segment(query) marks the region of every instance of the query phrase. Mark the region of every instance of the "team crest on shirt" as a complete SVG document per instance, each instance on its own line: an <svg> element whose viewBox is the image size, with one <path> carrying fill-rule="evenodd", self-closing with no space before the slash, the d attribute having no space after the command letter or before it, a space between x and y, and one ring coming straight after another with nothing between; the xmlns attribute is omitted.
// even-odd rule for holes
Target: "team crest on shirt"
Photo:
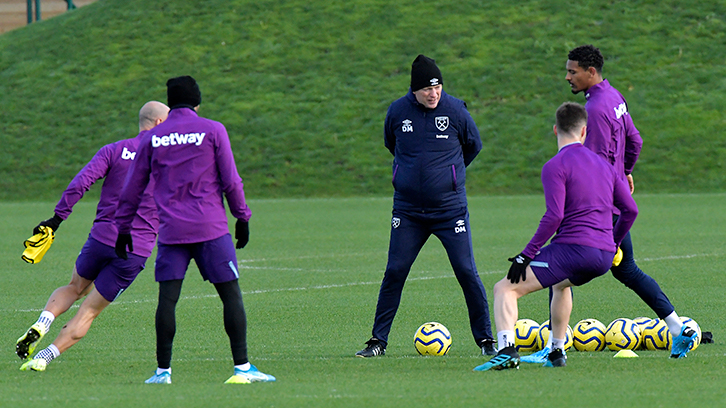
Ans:
<svg viewBox="0 0 726 408"><path fill-rule="evenodd" d="M399 227L401 222L400 218L396 217L393 217L392 220L392 227L395 229Z"/></svg>
<svg viewBox="0 0 726 408"><path fill-rule="evenodd" d="M435 119L435 123L438 130L443 132L444 131L448 128L449 124L449 120L448 116L442 116L440 117L436 117Z"/></svg>

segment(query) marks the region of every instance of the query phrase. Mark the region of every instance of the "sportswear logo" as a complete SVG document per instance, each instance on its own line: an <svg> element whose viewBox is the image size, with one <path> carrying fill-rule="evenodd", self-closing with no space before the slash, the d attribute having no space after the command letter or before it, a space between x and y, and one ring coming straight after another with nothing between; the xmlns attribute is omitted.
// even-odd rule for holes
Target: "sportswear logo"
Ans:
<svg viewBox="0 0 726 408"><path fill-rule="evenodd" d="M432 78L430 81L431 86L435 86L439 84L439 79L437 78Z"/></svg>
<svg viewBox="0 0 726 408"><path fill-rule="evenodd" d="M403 125L402 126L402 132L413 132L413 130L412 121L407 119L406 119L402 121Z"/></svg>
<svg viewBox="0 0 726 408"><path fill-rule="evenodd" d="M401 222L400 218L396 217L393 217L392 220L392 227L395 229L399 227Z"/></svg>
<svg viewBox="0 0 726 408"><path fill-rule="evenodd" d="M235 275L236 278L239 278L239 273L236 267L235 266L233 261L229 261L228 265Z"/></svg>
<svg viewBox="0 0 726 408"><path fill-rule="evenodd" d="M160 137L153 135L151 140L152 142L152 147L156 148L160 146L178 145L191 144L195 144L196 146L200 146L206 134L204 133L189 133L185 134L171 133L169 135L165 135Z"/></svg>
<svg viewBox="0 0 726 408"><path fill-rule="evenodd" d="M617 119L619 119L623 116L628 114L627 110L627 106L626 103L622 103L618 106L613 108L615 112Z"/></svg>
<svg viewBox="0 0 726 408"><path fill-rule="evenodd" d="M125 289L120 289L117 294L114 298L114 301L123 293Z"/></svg>
<svg viewBox="0 0 726 408"><path fill-rule="evenodd" d="M136 153L137 152L133 152L129 151L126 147L124 147L121 155L121 159L124 160L134 160Z"/></svg>
<svg viewBox="0 0 726 408"><path fill-rule="evenodd" d="M461 219L456 221L455 233L467 232L466 231L466 221Z"/></svg>
<svg viewBox="0 0 726 408"><path fill-rule="evenodd" d="M448 128L449 124L449 119L446 115L442 117L436 117L435 120L436 126L438 130L443 132L444 131Z"/></svg>

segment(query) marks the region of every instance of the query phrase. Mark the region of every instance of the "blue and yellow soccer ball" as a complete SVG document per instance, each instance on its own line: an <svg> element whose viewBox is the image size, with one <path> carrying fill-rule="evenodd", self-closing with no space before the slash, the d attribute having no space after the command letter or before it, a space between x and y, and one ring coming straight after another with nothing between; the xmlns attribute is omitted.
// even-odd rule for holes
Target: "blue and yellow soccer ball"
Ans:
<svg viewBox="0 0 726 408"><path fill-rule="evenodd" d="M671 350L672 337L665 321L660 319L653 319L649 324L645 326L642 332L642 342L645 349L650 350Z"/></svg>
<svg viewBox="0 0 726 408"><path fill-rule="evenodd" d="M515 324L514 328L515 344L515 349L518 351L539 351L537 339L539 332L540 326L536 321L529 319L519 319Z"/></svg>
<svg viewBox="0 0 726 408"><path fill-rule="evenodd" d="M551 321L547 320L541 324L537 338L538 349L544 348L547 344L549 338L550 332L550 322ZM573 346L573 332L572 327L568 325L566 330L565 347L565 351L569 349Z"/></svg>
<svg viewBox="0 0 726 408"><path fill-rule="evenodd" d="M414 337L414 345L418 353L422 355L430 355L441 356L446 355L450 348L452 343L452 339L449 331L445 326L437 322L428 322L420 326L416 331Z"/></svg>
<svg viewBox="0 0 726 408"><path fill-rule="evenodd" d="M683 324L684 324L697 332L697 336L690 349L691 350L695 350L700 344L702 336L702 332L699 326L696 321L688 317L682 316L680 318Z"/></svg>
<svg viewBox="0 0 726 408"><path fill-rule="evenodd" d="M614 351L627 350L634 350L639 347L641 340L641 335L639 327L633 320L625 318L618 318L611 322L607 329L605 336L606 345L609 349Z"/></svg>
<svg viewBox="0 0 726 408"><path fill-rule="evenodd" d="M641 349L645 349L645 345L643 341L642 336L647 325L648 326L652 321L652 319L648 317L637 317L632 320L638 325L641 335L641 341L638 348Z"/></svg>
<svg viewBox="0 0 726 408"><path fill-rule="evenodd" d="M605 337L606 329L605 325L596 319L584 319L575 324L573 331L573 343L576 350L589 352L596 351L602 351L605 347Z"/></svg>

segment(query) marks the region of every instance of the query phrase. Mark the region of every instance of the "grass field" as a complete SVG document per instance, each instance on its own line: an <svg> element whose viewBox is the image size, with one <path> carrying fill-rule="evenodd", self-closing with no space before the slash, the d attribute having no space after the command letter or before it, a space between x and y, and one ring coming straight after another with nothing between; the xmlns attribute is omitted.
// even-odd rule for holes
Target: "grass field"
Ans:
<svg viewBox="0 0 726 408"><path fill-rule="evenodd" d="M726 139L721 134L726 122L726 85L723 62L726 58L726 1L716 0L540 1L450 0L431 2L416 0L318 0L104 0L0 36L0 123L4 124L0 139L0 200L52 200L101 145L137 134L137 110L148 100L166 101L165 80L178 75L191 75L198 80L203 96L199 114L225 124L247 192L258 198L384 196L390 191L391 156L383 146L383 122L388 105L408 91L411 63L419 52L435 58L442 71L445 91L465 101L485 144L480 156L468 169L467 191L478 194L534 194L540 191L540 167L551 156L553 111L564 101L585 102L582 94L572 95L565 79L567 52L578 45L592 43L601 48L605 57L604 75L626 98L635 123L644 138L644 148L635 170L640 191L652 193L723 192L726 184Z"/></svg>
<svg viewBox="0 0 726 408"><path fill-rule="evenodd" d="M691 195L637 195L641 215L633 228L636 257L642 269L657 279L681 315L693 317L705 331L713 332L715 344L703 344L684 360L669 360L666 352L639 351L639 359L612 359L613 352L580 353L571 350L567 368L551 370L529 365L507 372L472 372L472 368L484 361L470 336L463 298L440 244L432 238L414 264L392 332L386 357L366 360L352 357L369 337L379 285L386 259L391 201L386 198L252 200L251 241L247 248L238 251L242 288L248 315L250 360L262 370L278 377L277 383L230 387L222 384L231 374L231 358L221 320L221 304L211 285L202 282L194 267L190 270L177 311L178 325L171 386L143 385L155 367L153 322L156 300L152 261L135 283L97 319L86 338L49 365L46 373L20 372L13 343L37 317L52 290L67 282L94 215L94 200L85 200L62 226L50 251L39 265L28 265L21 262L22 242L36 223L52 214L54 203L2 203L0 253L6 264L0 285L0 346L0 406L75 407L206 407L213 406L288 407L553 406L616 406L629 407L720 406L726 398L723 375L726 366L724 276L726 214L723 210L724 194ZM541 196L470 197L470 211L477 264L488 294L507 269L506 258L520 251L532 235L545 206ZM655 316L638 298L608 274L576 290L571 325L583 318L597 318L606 324L617 317ZM421 323L434 319L447 325L455 341L447 357L418 357L411 342L414 331ZM542 322L547 319L546 293L538 293L520 301L520 315ZM76 306L57 320L42 345L46 347L76 310Z"/></svg>

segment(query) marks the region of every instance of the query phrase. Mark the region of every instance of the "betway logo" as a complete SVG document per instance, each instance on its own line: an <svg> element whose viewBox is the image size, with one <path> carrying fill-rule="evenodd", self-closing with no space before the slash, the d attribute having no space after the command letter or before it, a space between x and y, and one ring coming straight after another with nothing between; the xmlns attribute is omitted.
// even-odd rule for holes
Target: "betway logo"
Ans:
<svg viewBox="0 0 726 408"><path fill-rule="evenodd" d="M622 103L618 106L613 108L615 112L617 119L620 119L623 115L627 115L628 114L627 109L627 105L624 103Z"/></svg>
<svg viewBox="0 0 726 408"><path fill-rule="evenodd" d="M137 152L132 152L130 151L125 147L124 146L121 157L124 160L134 160L136 153Z"/></svg>
<svg viewBox="0 0 726 408"><path fill-rule="evenodd" d="M193 144L200 146L205 136L205 133L188 133L186 134L170 133L171 134L160 137L153 135L151 139L152 147L156 148L162 146Z"/></svg>

